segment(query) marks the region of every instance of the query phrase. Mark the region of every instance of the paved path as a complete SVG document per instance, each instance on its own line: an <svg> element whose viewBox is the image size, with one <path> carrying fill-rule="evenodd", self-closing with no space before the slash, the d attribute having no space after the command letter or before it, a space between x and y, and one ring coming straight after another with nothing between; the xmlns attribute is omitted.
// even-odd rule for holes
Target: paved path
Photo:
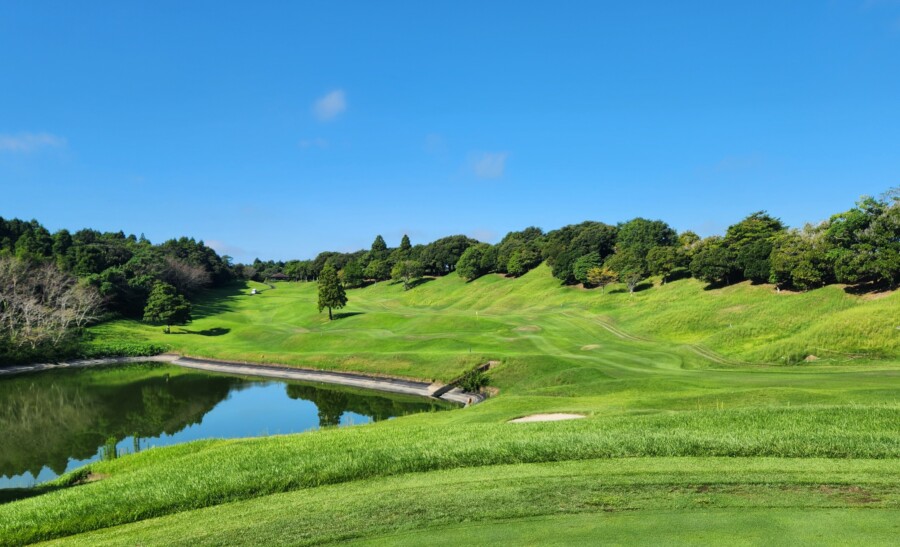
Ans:
<svg viewBox="0 0 900 547"><path fill-rule="evenodd" d="M64 368L79 368L106 365L145 362L162 362L189 368L222 373L327 383L388 392L426 397L430 397L444 385L406 380L369 376L360 374L302 369L284 366L263 365L203 359L167 354L147 357L127 357L81 360L49 364L40 364L0 368L0 377L17 374ZM483 395L467 393L456 387L439 395L440 399L463 404L480 402L484 399Z"/></svg>

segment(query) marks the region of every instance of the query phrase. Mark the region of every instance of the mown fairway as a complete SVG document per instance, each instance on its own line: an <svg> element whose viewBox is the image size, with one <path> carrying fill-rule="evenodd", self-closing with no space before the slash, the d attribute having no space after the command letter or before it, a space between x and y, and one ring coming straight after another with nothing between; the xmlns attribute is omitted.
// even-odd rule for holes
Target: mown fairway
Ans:
<svg viewBox="0 0 900 547"><path fill-rule="evenodd" d="M593 538L646 543L688 523L700 541L717 542L737 537L790 541L887 543L896 535L900 482L900 294L855 297L837 286L802 294L774 294L770 287L741 285L710 291L691 279L643 290L633 295L559 287L543 266L518 280L491 276L466 284L454 275L423 283L409 292L388 283L348 292L350 302L341 319L331 322L315 311L315 284L281 284L252 297L244 285L209 295L198 307L194 323L167 336L160 329L125 320L95 328L96 345L123 339L162 342L185 354L446 380L489 358L502 361L489 375L500 395L470 409L406 417L369 426L263 439L203 442L147 452L90 468L103 479L0 505L0 538L12 543L100 530L72 540L85 544L309 543L354 538L421 543L438 535L449 544L484 539L542 543L558 528L557 541L577 543ZM587 420L543 424L506 424L506 420L535 412L587 413ZM757 534L764 523L772 523L769 536ZM76 477L64 477L54 486L66 486Z"/></svg>

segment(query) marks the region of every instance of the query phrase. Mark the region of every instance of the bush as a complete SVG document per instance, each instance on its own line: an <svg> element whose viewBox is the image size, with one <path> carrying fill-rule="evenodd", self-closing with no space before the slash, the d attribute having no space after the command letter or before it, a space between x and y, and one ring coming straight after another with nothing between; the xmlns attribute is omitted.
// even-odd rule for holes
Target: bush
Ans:
<svg viewBox="0 0 900 547"><path fill-rule="evenodd" d="M457 382L457 386L467 392L474 393L478 392L489 384L489 378L482 370L474 369L464 374Z"/></svg>

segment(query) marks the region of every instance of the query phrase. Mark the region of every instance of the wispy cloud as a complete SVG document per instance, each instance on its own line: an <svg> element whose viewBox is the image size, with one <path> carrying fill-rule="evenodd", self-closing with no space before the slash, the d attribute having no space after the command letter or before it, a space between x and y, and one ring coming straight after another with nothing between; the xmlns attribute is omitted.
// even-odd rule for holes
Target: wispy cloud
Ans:
<svg viewBox="0 0 900 547"><path fill-rule="evenodd" d="M318 148L322 149L327 148L329 144L328 140L320 137L309 139L303 139L298 142L298 147L302 149Z"/></svg>
<svg viewBox="0 0 900 547"><path fill-rule="evenodd" d="M345 92L341 89L337 89L330 92L317 100L313 106L313 113L318 120L322 121L328 121L332 120L345 111L347 107Z"/></svg>
<svg viewBox="0 0 900 547"><path fill-rule="evenodd" d="M472 155L470 161L471 168L476 177L484 179L495 179L500 178L504 175L507 161L509 154L506 152L480 152Z"/></svg>
<svg viewBox="0 0 900 547"><path fill-rule="evenodd" d="M21 133L16 135L4 134L0 134L0 151L19 153L30 153L45 148L65 147L67 141L63 138L49 133Z"/></svg>

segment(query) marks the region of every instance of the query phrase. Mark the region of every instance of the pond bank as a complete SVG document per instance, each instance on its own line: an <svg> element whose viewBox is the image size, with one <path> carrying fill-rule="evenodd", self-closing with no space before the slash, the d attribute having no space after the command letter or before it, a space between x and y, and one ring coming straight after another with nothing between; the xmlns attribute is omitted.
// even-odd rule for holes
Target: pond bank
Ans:
<svg viewBox="0 0 900 547"><path fill-rule="evenodd" d="M213 372L334 384L379 391L429 397L444 386L440 384L371 376L355 373L301 369L285 366L232 362L182 356L174 354L138 357L118 357L78 360L56 363L48 363L0 368L0 377L46 370L147 362L160 362L190 368ZM474 404L484 400L484 396L480 394L467 393L458 388L454 388L436 398L462 404Z"/></svg>

